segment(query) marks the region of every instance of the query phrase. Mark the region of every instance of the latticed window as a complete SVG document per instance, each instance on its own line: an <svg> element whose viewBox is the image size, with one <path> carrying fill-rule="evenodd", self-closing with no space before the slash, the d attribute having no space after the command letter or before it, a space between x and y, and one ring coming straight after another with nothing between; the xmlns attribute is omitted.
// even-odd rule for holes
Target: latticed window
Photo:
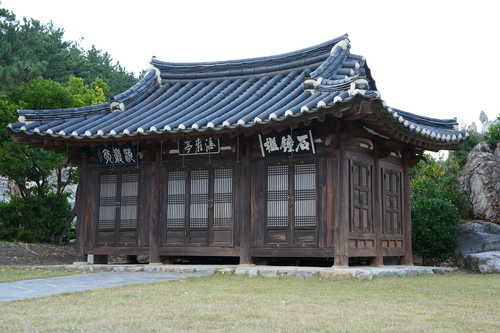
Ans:
<svg viewBox="0 0 500 333"><path fill-rule="evenodd" d="M178 245L201 244L232 244L232 231L234 215L233 194L233 169L229 167L212 167L207 168L171 170L167 171L165 224L166 230L166 243Z"/></svg>
<svg viewBox="0 0 500 333"><path fill-rule="evenodd" d="M383 191L384 195L383 200L384 204L384 233L395 234L400 234L402 230L401 199L402 199L401 194L401 172L386 169L383 173Z"/></svg>
<svg viewBox="0 0 500 333"><path fill-rule="evenodd" d="M98 243L103 244L111 245L122 244L132 245L136 244L136 231L138 224L139 190L139 172L109 172L100 175L99 196Z"/></svg>
<svg viewBox="0 0 500 333"><path fill-rule="evenodd" d="M271 244L286 244L290 245L299 244L315 244L317 240L316 236L317 218L317 166L315 162L299 161L294 162L274 164L267 165L267 177L266 219L265 223L266 229L266 243Z"/></svg>

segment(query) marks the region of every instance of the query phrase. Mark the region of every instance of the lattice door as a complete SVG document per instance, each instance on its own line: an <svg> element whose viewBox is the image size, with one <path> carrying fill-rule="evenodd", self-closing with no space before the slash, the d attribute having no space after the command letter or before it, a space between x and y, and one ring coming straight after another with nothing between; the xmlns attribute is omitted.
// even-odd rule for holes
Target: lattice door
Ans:
<svg viewBox="0 0 500 333"><path fill-rule="evenodd" d="M371 174L369 165L353 162L351 169L351 188L350 195L351 207L350 232L372 232L372 207L371 184Z"/></svg>
<svg viewBox="0 0 500 333"><path fill-rule="evenodd" d="M385 170L383 178L384 186L384 229L384 233L399 234L401 233L401 225L402 221L401 210L401 173L393 170Z"/></svg>
<svg viewBox="0 0 500 333"><path fill-rule="evenodd" d="M139 173L135 172L115 172L117 173L100 174L100 181L99 208L98 231L98 244L103 245L136 245L137 241L136 237L137 231L138 208L139 198Z"/></svg>
<svg viewBox="0 0 500 333"><path fill-rule="evenodd" d="M167 172L166 205L166 236L165 241L166 245L197 245L232 245L233 211L233 168L214 167L205 169L194 169L172 170Z"/></svg>
<svg viewBox="0 0 500 333"><path fill-rule="evenodd" d="M293 162L284 164L273 164L267 166L267 211L265 225L265 234L266 243L270 245L297 245L301 246L317 244L316 228L317 226L317 193L316 164L311 162L301 163Z"/></svg>

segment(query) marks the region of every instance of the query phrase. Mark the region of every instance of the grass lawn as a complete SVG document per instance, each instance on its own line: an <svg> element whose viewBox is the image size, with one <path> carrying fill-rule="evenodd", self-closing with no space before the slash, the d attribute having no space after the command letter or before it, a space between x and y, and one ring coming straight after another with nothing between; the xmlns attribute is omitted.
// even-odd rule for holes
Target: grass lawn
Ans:
<svg viewBox="0 0 500 333"><path fill-rule="evenodd" d="M124 286L0 303L0 332L7 332L461 332L500 332L500 275L431 275L401 278L388 277L371 280L335 280L316 277L302 280L297 278L272 278L218 274L210 276L189 278L165 282Z"/></svg>
<svg viewBox="0 0 500 333"><path fill-rule="evenodd" d="M59 269L37 269L25 268L17 266L0 266L0 283L26 280L47 278L64 276L89 273L89 271L82 271L78 270L61 268Z"/></svg>

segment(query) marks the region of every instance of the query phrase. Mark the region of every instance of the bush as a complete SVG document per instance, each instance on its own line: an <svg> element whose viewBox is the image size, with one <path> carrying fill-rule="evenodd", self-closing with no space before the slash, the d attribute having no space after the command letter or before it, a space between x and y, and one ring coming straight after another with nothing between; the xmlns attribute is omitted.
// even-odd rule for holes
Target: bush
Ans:
<svg viewBox="0 0 500 333"><path fill-rule="evenodd" d="M43 197L32 197L29 202L19 197L12 196L10 202L0 204L0 239L8 241L51 243L57 243L59 235L65 228L65 220L71 213L66 194L60 195L50 193Z"/></svg>
<svg viewBox="0 0 500 333"><path fill-rule="evenodd" d="M457 238L459 231L459 226L460 217L457 209L449 200L442 198L424 195L414 198L411 204L412 220L412 232L413 252L422 256L424 260L434 258L441 262L446 260L454 251L457 245Z"/></svg>
<svg viewBox="0 0 500 333"><path fill-rule="evenodd" d="M496 144L500 142L500 124L495 124L489 126L487 131L484 134L484 139L488 144L492 152L494 152L497 146L498 145ZM496 120L500 120L500 116L496 118L498 119Z"/></svg>
<svg viewBox="0 0 500 333"><path fill-rule="evenodd" d="M446 161L434 159L431 155L426 155L428 164L422 161L411 169L411 180L410 187L412 200L422 196L447 199L458 209L459 214L463 217L468 216L472 209L467 205L462 192L457 188L457 178L461 169L457 162L450 160Z"/></svg>

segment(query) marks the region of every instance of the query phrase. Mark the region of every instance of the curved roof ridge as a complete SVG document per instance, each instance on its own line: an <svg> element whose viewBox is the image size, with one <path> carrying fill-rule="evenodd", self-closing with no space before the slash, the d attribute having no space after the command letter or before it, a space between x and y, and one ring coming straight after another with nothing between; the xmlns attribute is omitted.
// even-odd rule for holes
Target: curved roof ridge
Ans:
<svg viewBox="0 0 500 333"><path fill-rule="evenodd" d="M188 73L213 72L228 71L236 69L236 70L248 67L254 68L271 66L273 65L287 63L310 58L315 56L329 54L333 45L346 38L349 35L345 34L341 36L320 44L302 49L277 55L233 60L206 62L201 62L181 63L161 61L153 58L150 63L161 71L168 73Z"/></svg>

